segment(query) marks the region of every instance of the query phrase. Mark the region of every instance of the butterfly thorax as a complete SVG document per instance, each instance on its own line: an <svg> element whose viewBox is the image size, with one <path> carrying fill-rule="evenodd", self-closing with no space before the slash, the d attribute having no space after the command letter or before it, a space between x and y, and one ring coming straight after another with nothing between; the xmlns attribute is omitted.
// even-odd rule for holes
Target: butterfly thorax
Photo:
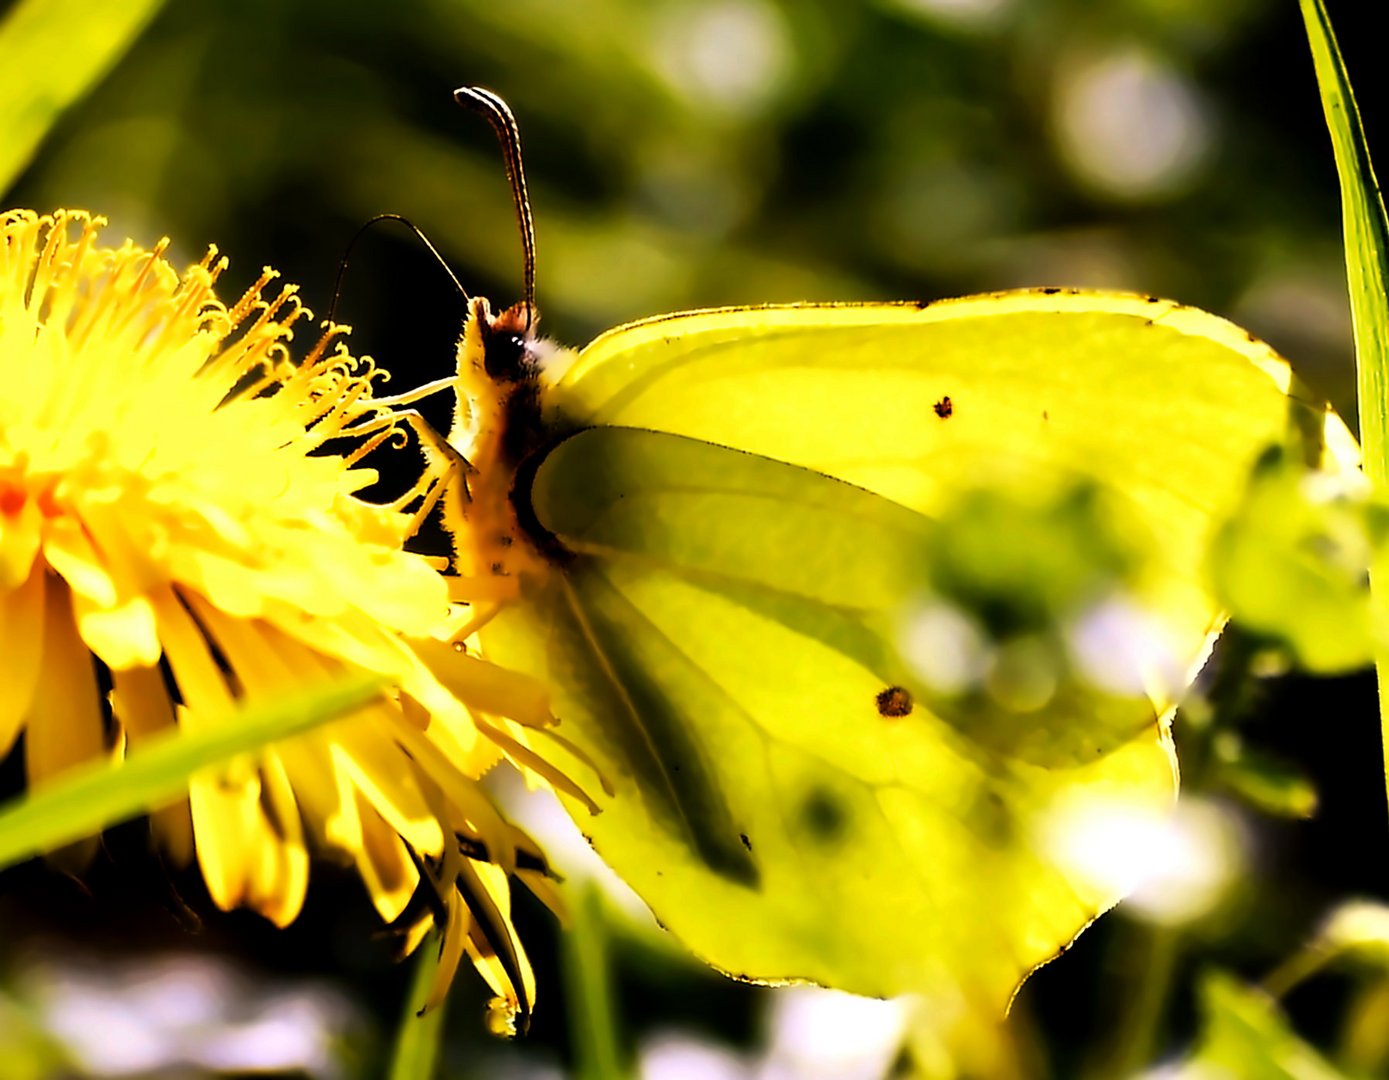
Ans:
<svg viewBox="0 0 1389 1080"><path fill-rule="evenodd" d="M557 347L535 336L536 315L524 304L516 304L494 316L485 297L471 300L457 356L458 408L448 440L471 465L467 485L454 485L444 510L445 524L455 539L459 574L489 583L500 596L515 595L524 579L548 575L550 565L518 522L510 491L518 468L527 457L551 441L551 434L541 415L543 368Z"/></svg>

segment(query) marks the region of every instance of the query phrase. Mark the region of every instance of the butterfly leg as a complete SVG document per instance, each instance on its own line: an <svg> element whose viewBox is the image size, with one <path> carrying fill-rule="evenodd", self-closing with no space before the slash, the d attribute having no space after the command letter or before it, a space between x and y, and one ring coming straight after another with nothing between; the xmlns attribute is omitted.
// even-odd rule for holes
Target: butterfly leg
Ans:
<svg viewBox="0 0 1389 1080"><path fill-rule="evenodd" d="M470 462L415 409L403 409L385 414L352 429L353 436L370 436L347 457L348 466L355 464L371 452L395 437L405 438L399 426L402 422L413 431L425 460L425 467L417 481L403 494L388 504L388 508L403 512L418 499L420 503L411 516L408 535L413 535L421 526L446 492L457 482L464 503L472 501L466 477L477 471ZM412 391L401 398L413 398L419 391ZM389 403L392 399L381 399L377 404Z"/></svg>
<svg viewBox="0 0 1389 1080"><path fill-rule="evenodd" d="M437 393L456 390L457 380L454 376L435 380L397 395L375 398L373 404L393 408L422 400Z"/></svg>
<svg viewBox="0 0 1389 1080"><path fill-rule="evenodd" d="M456 486L465 504L472 501L467 477L477 471L472 464L442 435L415 410L402 410L395 416L409 425L414 431L426 459L427 467L415 485L392 505L402 510L419 496L422 501L413 514L410 529L411 534L417 531L442 498Z"/></svg>

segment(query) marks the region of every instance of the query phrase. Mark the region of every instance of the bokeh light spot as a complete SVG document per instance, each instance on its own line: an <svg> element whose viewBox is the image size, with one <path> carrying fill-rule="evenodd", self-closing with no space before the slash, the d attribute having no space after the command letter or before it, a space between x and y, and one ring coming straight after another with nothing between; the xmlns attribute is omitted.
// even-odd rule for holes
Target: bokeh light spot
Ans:
<svg viewBox="0 0 1389 1080"><path fill-rule="evenodd" d="M1220 904L1246 862L1244 833L1231 813L1215 803L1187 798L1169 813L1158 807L1094 795L1060 805L1047 823L1044 842L1054 857L1072 873L1102 892L1127 895L1123 910L1133 916L1164 925L1179 925L1213 912Z"/></svg>
<svg viewBox="0 0 1389 1080"><path fill-rule="evenodd" d="M906 999L877 1000L819 988L799 987L779 990L772 1001L771 1042L766 1062L758 1076L762 1080L873 1080L886 1075L904 1035L911 1005Z"/></svg>
<svg viewBox="0 0 1389 1080"><path fill-rule="evenodd" d="M789 80L792 56L785 20L776 9L758 0L724 0L720 2L676 7L658 21L655 36L655 56L658 69L674 89L704 108L736 117L756 116L766 110Z"/></svg>
<svg viewBox="0 0 1389 1080"><path fill-rule="evenodd" d="M1054 124L1061 154L1077 177L1109 196L1135 200L1157 200L1174 195L1190 183L1206 159L1212 140L1212 118L1191 82L1164 61L1144 51L1133 49L1062 66L1054 104Z"/></svg>
<svg viewBox="0 0 1389 1080"><path fill-rule="evenodd" d="M1004 24L1017 8L1016 0L890 0L893 7L926 21L935 22L972 30L992 30Z"/></svg>
<svg viewBox="0 0 1389 1080"><path fill-rule="evenodd" d="M943 602L925 604L910 615L901 636L903 654L917 675L934 690L943 694L955 694L977 685L988 665L988 648L982 633L974 621L956 606Z"/></svg>

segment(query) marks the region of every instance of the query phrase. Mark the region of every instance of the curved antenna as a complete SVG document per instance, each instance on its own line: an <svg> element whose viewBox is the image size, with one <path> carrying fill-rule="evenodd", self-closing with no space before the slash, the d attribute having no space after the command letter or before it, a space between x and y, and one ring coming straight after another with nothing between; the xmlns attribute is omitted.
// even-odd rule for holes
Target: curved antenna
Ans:
<svg viewBox="0 0 1389 1080"><path fill-rule="evenodd" d="M505 101L490 90L477 86L457 88L454 92L454 99L461 106L482 115L492 127L501 147L508 179L510 183L523 250L524 266L524 298L526 306L526 330L530 331L534 308L535 276L535 242L533 222L523 168L519 128L514 116Z"/></svg>
<svg viewBox="0 0 1389 1080"><path fill-rule="evenodd" d="M353 249L358 241L369 228L383 221L395 221L408 228L425 247L443 269L466 304L471 298L445 259L424 233L410 221L401 215L390 213L382 213L371 218L359 228L348 243L339 264L331 303L326 322L333 323L340 302L344 279Z"/></svg>

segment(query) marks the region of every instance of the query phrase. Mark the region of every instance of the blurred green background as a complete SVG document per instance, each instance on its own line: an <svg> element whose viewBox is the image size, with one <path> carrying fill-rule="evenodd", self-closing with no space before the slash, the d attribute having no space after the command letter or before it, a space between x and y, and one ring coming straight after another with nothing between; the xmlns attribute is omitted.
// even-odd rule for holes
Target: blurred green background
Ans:
<svg viewBox="0 0 1389 1080"><path fill-rule="evenodd" d="M871 3L676 2L399 0L395 4L174 1L92 95L66 116L7 198L12 205L83 205L111 216L115 232L149 240L168 233L187 260L213 241L232 257L235 285L272 262L326 309L333 269L352 230L373 213L409 215L434 239L470 290L509 300L519 292L519 258L500 160L486 126L456 109L447 91L463 82L491 86L510 101L522 124L540 239L540 302L549 332L575 344L625 319L684 307L799 299L925 298L1048 282L1128 288L1170 295L1244 321L1301 362L1319 365L1343 400L1347 357L1333 173L1294 0L881 0ZM407 237L385 236L357 260L343 314L359 327L356 344L391 365L445 371L459 307ZM1378 75L1359 4L1331 3L1374 129Z"/></svg>
<svg viewBox="0 0 1389 1080"><path fill-rule="evenodd" d="M543 330L574 345L623 320L681 308L766 301L930 298L1027 285L1083 285L1155 292L1222 313L1267 338L1350 417L1354 389L1333 166L1295 0L518 0L398 0L390 4L281 0L171 0L92 93L67 111L3 199L7 206L86 208L110 217L107 240L172 238L175 263L194 262L212 242L232 259L223 295L237 294L269 263L323 315L345 245L363 220L385 211L406 215L429 235L467 288L504 303L520 297L520 254L501 159L487 125L452 104L454 86L482 83L508 98L521 123L537 229ZM1023 991L1016 1014L1042 1070L1064 1077L1104 1059L1133 1025L1152 1022L1154 1053L1178 1050L1196 1025L1193 975L1213 961L1257 978L1297 947L1332 900L1348 893L1389 895L1373 686L1364 680L1253 679L1257 659L1234 638L1209 673L1207 712L1258 754L1298 762L1322 797L1310 821L1262 815L1221 769L1229 747L1193 723L1186 781L1239 804L1245 878L1227 905L1181 939L1121 914L1103 920ZM150 968L110 966L170 951L253 958L244 973L182 975L224 1002L273 1000L311 987L328 1048L310 1076L376 1076L406 981L353 881L319 873L307 911L286 935L243 915L215 914L195 878L157 865L136 824L114 832L102 861L82 884L30 865L0 881L0 976L15 1002L0 1008L0 1043L112 1022L110 1006L158 983ZM800 1000L734 984L685 963L653 933L612 916L621 1038L652 1076L681 1076L658 1052L696 1054L669 1032L698 1032L712 1058L688 1076L874 1076L776 1059L776 1041L804 1024L868 1030L885 1015L842 1013L786 1027ZM443 273L409 235L382 225L355 249L338 318L355 326L352 343L411 384L449 373L463 306ZM465 977L450 1014L449 1076L556 1076L572 1066L556 926L525 899L521 913L543 985L532 1037L508 1046L483 1034L481 990ZM1329 0L1374 147L1389 139L1373 4ZM1334 981L1288 1002L1305 1034L1334 1042L1351 989ZM1171 964L1174 980L1154 1019L1133 1016L1139 986L1157 962ZM297 1015L292 1004L260 1013L245 1003L227 1007L248 1025ZM74 996L94 1009L56 1027L45 1017Z"/></svg>

